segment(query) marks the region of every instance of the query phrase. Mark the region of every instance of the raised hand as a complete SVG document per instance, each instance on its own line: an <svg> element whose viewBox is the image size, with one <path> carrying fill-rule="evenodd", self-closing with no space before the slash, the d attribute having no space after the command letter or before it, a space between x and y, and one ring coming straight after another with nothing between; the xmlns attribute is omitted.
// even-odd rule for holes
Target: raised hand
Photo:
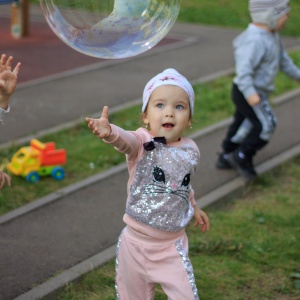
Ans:
<svg viewBox="0 0 300 300"><path fill-rule="evenodd" d="M110 124L108 118L108 107L104 105L101 117L99 119L87 118L86 119L88 126L96 136L97 136L101 139L109 137L111 133L111 129Z"/></svg>
<svg viewBox="0 0 300 300"><path fill-rule="evenodd" d="M18 63L14 69L12 71L12 66L13 58L11 55L6 61L6 55L2 54L0 61L0 107L4 109L8 108L10 97L14 91L16 87L18 74L22 63Z"/></svg>

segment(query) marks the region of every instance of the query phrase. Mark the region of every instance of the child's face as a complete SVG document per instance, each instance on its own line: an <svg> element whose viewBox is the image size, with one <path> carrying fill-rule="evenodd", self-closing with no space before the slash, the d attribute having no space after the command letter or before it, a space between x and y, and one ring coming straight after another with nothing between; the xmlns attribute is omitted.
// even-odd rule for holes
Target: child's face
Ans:
<svg viewBox="0 0 300 300"><path fill-rule="evenodd" d="M288 13L284 15L277 20L276 27L276 31L279 31L283 29L289 17L289 13Z"/></svg>
<svg viewBox="0 0 300 300"><path fill-rule="evenodd" d="M190 108L188 95L186 93L182 88L172 85L163 85L155 89L151 95L145 114L143 118L144 123L149 125L151 134L154 136L164 136L168 143L173 142L177 142L186 128L191 125L190 116Z"/></svg>

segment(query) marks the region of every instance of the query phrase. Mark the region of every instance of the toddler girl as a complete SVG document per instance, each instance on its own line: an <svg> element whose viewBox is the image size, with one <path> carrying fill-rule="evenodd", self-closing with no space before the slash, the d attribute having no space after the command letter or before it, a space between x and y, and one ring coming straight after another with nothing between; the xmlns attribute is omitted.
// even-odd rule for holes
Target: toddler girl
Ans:
<svg viewBox="0 0 300 300"><path fill-rule="evenodd" d="M150 80L145 87L143 95L142 118L146 128L140 128L135 131L127 131L108 122L108 106L103 107L101 119L86 118L88 125L95 135L118 150L126 155L129 174L127 189L127 200L124 221L127 225L121 234L117 247L116 268L116 283L117 299L126 300L149 300L154 298L155 284L159 283L169 299L175 299L186 300L199 299L192 266L188 256L188 240L185 232L185 228L194 215L196 221L195 226L200 225L202 231L209 231L209 221L207 215L197 207L190 181L199 162L200 154L197 146L192 139L181 137L187 127L191 126L191 120L194 110L194 90L186 78L173 69L167 69Z"/></svg>

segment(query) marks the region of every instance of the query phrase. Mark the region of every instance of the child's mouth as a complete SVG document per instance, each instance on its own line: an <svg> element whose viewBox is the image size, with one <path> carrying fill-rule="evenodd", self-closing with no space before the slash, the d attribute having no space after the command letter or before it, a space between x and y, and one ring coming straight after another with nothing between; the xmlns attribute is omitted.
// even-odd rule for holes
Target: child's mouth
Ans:
<svg viewBox="0 0 300 300"><path fill-rule="evenodd" d="M163 127L166 128L173 128L174 126L174 125L170 123L167 123L163 124Z"/></svg>

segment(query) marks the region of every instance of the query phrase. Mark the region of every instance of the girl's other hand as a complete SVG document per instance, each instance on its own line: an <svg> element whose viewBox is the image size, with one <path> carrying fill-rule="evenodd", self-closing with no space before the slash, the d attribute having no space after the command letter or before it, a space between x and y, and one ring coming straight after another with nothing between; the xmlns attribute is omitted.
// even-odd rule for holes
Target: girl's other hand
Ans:
<svg viewBox="0 0 300 300"><path fill-rule="evenodd" d="M194 226L197 227L199 225L201 227L201 231L205 232L208 231L209 231L210 227L209 219L205 212L200 209L196 206L194 206L194 216L196 220Z"/></svg>

